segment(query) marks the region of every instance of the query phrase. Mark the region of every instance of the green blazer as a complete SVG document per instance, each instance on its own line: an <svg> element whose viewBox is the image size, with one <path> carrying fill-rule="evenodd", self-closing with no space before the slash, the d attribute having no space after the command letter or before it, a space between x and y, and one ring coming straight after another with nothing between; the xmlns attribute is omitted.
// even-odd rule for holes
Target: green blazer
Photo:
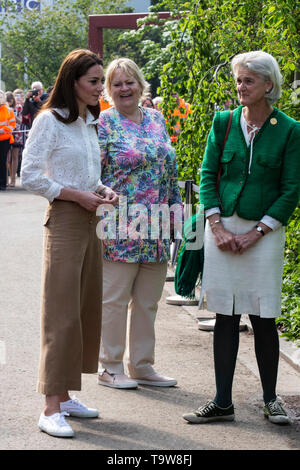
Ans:
<svg viewBox="0 0 300 470"><path fill-rule="evenodd" d="M299 202L300 190L300 123L275 108L255 137L253 145L253 154L250 175L248 171L250 155L250 147L247 146L240 123L240 119L243 106L239 106L233 113L231 128L222 157L222 172L219 187L219 197L216 187L220 156L229 118L229 111L217 112L214 118L212 128L209 134L201 171L200 194L200 201L204 206L205 210L215 207L220 207L222 216L226 217L231 216L235 212L242 218L249 220L259 220L265 215L269 215L286 226L289 218Z"/></svg>

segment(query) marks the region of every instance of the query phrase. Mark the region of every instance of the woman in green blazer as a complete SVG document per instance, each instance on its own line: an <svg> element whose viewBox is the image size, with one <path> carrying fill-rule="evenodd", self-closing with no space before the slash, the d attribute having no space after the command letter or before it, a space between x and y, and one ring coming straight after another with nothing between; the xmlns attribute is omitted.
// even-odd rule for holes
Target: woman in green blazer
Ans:
<svg viewBox="0 0 300 470"><path fill-rule="evenodd" d="M272 106L280 96L282 78L277 62L271 55L261 51L255 51L237 55L232 62L232 70L235 77L240 106L233 111L229 135L222 154L222 149L230 112L226 111L216 113L209 137L201 171L200 200L204 207L207 219L205 238L205 259L202 282L201 302L205 293L208 311L217 312L214 333L214 355L216 382L216 396L205 405L190 413L184 415L185 420L195 423L204 423L212 421L231 421L235 418L232 400L232 385L239 342L239 322L242 314L249 314L255 337L255 349L263 390L265 416L273 423L289 423L289 418L276 396L276 389L279 355L279 342L275 318L281 314L281 287L284 255L285 229L289 218L299 202L300 174L300 124ZM222 173L217 191L217 179L221 156Z"/></svg>

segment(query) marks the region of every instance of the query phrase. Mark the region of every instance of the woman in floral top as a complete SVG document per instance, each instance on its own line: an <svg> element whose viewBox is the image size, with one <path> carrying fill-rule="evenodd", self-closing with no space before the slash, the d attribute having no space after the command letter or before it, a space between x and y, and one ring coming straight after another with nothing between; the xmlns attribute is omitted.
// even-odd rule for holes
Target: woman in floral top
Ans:
<svg viewBox="0 0 300 470"><path fill-rule="evenodd" d="M138 103L147 90L148 86L136 64L128 58L114 60L109 66L106 75L106 97L113 103L113 107L101 113L99 123L99 141L102 153L102 176L104 184L112 188L119 196L119 206L111 218L116 220L113 232L103 232L104 253L103 310L99 376L98 383L115 388L136 388L139 383L157 386L171 386L177 383L175 379L158 375L153 368L155 343L154 324L158 304L165 280L169 255L170 235L164 231L171 221L171 234L176 221L181 218L182 212L181 198L177 182L177 169L175 152L166 130L164 119L161 113L153 109L139 107ZM123 358L126 346L128 304L130 307L131 318L128 334L128 356L127 367L130 377L124 374L124 365ZM162 226L158 221L158 209L162 209Z"/></svg>

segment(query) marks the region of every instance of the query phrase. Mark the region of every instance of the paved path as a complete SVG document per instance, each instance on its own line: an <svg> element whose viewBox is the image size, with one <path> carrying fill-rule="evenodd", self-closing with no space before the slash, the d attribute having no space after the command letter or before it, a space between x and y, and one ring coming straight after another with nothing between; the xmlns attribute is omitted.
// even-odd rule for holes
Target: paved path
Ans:
<svg viewBox="0 0 300 470"><path fill-rule="evenodd" d="M212 396L214 391L214 378L212 348L212 333L198 330L195 320L186 309L179 306L171 306L166 303L166 298L172 290L172 283L166 283L164 295L160 303L156 326L157 338L156 367L159 372L177 377L179 386L169 389L140 386L137 390L115 390L97 385L97 375L83 375L83 391L76 393L83 401L100 409L101 418L96 420L78 420L69 418L77 436L72 440L52 438L38 430L37 422L44 400L35 390L39 351L39 319L42 231L43 216L47 201L17 188L0 193L0 263L1 267L0 300L0 449L15 449L105 450L110 451L133 450L179 450L187 452L193 450L273 450L300 450L300 423L296 416L299 411L300 373L281 358L278 391L289 407L293 425L282 427L273 425L262 417L262 396L253 349L253 336L242 332L233 393L236 410L236 421L232 423L217 423L201 426L187 424L181 417L184 412L192 409Z"/></svg>

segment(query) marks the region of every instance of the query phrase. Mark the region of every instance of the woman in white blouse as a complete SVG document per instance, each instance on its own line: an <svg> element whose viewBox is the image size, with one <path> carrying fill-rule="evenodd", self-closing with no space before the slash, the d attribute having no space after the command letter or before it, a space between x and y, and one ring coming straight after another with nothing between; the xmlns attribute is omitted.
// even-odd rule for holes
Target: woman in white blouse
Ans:
<svg viewBox="0 0 300 470"><path fill-rule="evenodd" d="M113 191L102 185L99 148L96 130L96 125L99 114L99 98L103 88L103 71L101 58L87 50L75 50L66 57L61 66L51 95L34 122L23 153L21 176L23 187L48 199L49 203L45 220L41 337L41 354L37 390L46 396L45 407L39 419L39 428L48 434L61 437L73 436L74 432L64 418L65 414L84 418L98 416L98 411L87 407L74 397L70 399L69 390L81 390L81 373L97 373L100 338L102 292L102 260L101 243L96 234L97 217L96 211L99 205L104 203L115 204L118 198Z"/></svg>

